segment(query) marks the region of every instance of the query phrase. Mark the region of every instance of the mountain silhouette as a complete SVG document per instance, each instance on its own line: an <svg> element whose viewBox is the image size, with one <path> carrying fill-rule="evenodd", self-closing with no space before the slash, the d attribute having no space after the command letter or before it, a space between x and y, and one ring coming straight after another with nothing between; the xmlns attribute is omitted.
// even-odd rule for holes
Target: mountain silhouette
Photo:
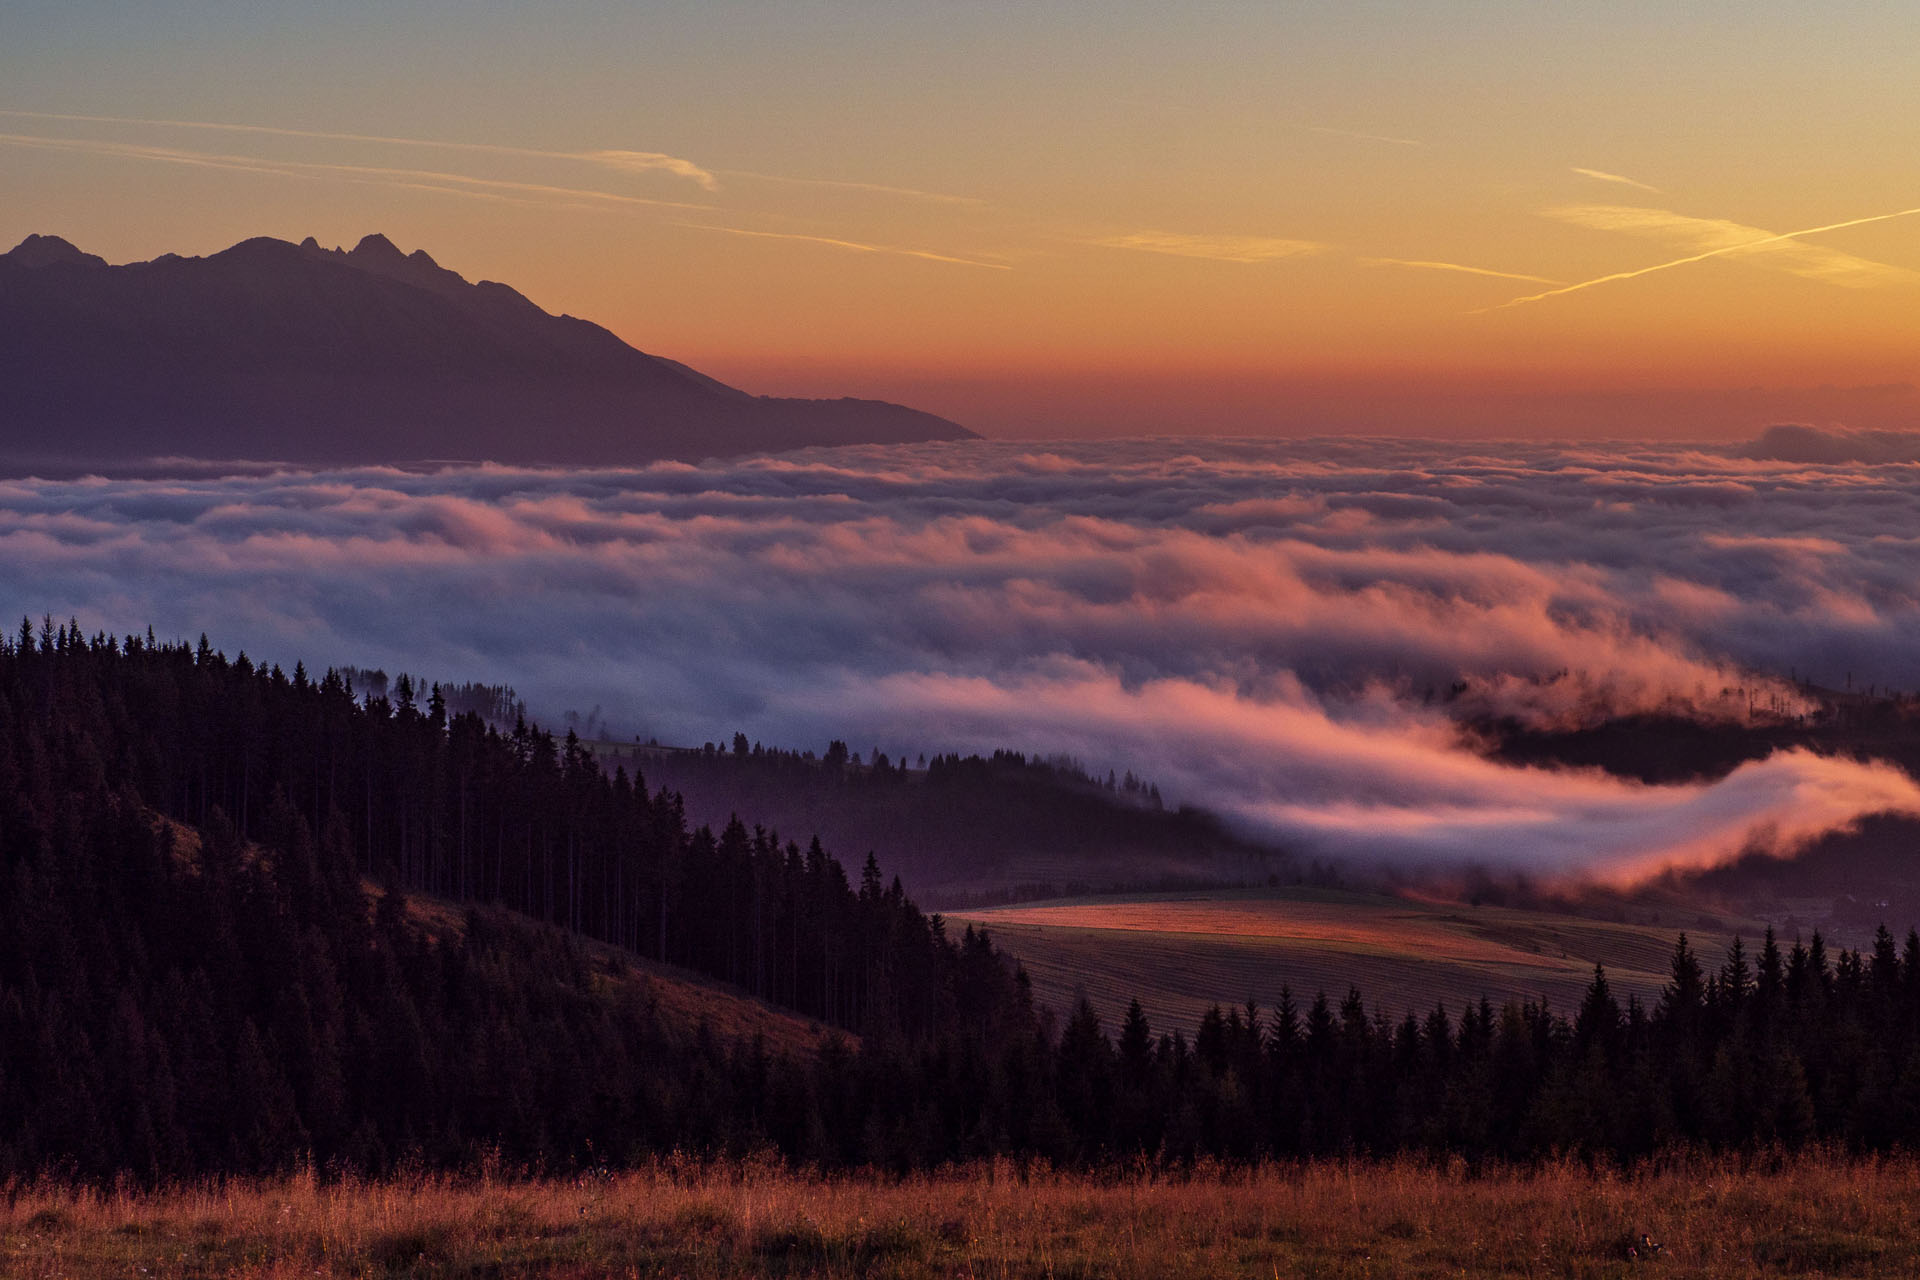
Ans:
<svg viewBox="0 0 1920 1280"><path fill-rule="evenodd" d="M257 459L312 463L367 463L454 459L581 465L609 465L853 443L898 443L972 437L946 419L882 401L789 399L749 395L673 361L641 352L597 324L547 313L506 284L468 281L419 250L408 255L376 233L350 251L257 237L202 259L171 255L115 267L55 236L31 236L0 259L0 458L12 463L121 464L156 458Z"/></svg>

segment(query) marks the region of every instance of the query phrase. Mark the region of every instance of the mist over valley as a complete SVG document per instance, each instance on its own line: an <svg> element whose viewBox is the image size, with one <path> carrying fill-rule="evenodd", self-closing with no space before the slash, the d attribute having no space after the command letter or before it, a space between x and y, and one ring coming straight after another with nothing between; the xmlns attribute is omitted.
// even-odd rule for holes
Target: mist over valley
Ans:
<svg viewBox="0 0 1920 1280"><path fill-rule="evenodd" d="M260 469L143 479L10 480L0 486L1 591L90 631L145 627L190 639L214 623L226 642L275 661L406 670L514 686L547 724L572 710L605 738L693 747L742 735L768 746L820 752L832 738L897 761L1009 749L1152 780L1171 809L1190 804L1222 816L1244 840L1374 867L1493 869L1613 880L1726 860L1754 844L1785 850L1878 812L1920 809L1920 790L1900 768L1785 736L1716 768L1646 780L1492 748L1485 728L1558 733L1633 714L1754 730L1817 719L1825 693L1878 697L1920 684L1920 660L1906 641L1920 615L1915 540L1897 535L1920 505L1920 480L1911 464L1766 458L1766 437L1746 448L1371 441L1209 442L1150 440L1052 446L979 442L837 449L619 470L503 467Z"/></svg>

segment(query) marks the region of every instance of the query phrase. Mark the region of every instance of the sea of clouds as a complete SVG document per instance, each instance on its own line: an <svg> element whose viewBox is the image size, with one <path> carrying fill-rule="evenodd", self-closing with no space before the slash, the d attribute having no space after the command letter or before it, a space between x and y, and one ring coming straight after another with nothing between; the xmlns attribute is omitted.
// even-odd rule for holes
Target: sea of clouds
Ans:
<svg viewBox="0 0 1920 1280"><path fill-rule="evenodd" d="M1920 810L1920 788L1894 769L1783 752L1711 784L1653 789L1590 773L1515 768L1486 760L1463 742L1454 718L1465 708L1567 723L1608 710L1683 706L1710 717L1795 704L1788 673L1830 685L1920 687L1920 521L1920 440L1792 428L1735 448L1388 441L1136 441L1048 446L988 442L807 452L719 463L587 471L494 468L293 470L0 481L0 604L101 629L198 638L291 668L351 664L514 685L544 717L593 708L623 733L693 744L732 736L818 749L831 737L901 755L1010 746L1143 774L1176 800L1206 805L1303 849L1405 863L1462 862L1607 876L1728 855L1759 835L1786 843L1888 808Z"/></svg>

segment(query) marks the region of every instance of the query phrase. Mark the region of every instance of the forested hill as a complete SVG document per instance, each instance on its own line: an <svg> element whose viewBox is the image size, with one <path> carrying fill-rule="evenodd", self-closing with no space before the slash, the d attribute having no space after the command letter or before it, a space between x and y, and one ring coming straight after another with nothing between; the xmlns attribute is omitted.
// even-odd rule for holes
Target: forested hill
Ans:
<svg viewBox="0 0 1920 1280"><path fill-rule="evenodd" d="M949 907L1111 888L1261 883L1274 876L1295 881L1307 870L1284 852L1237 835L1204 810L1165 807L1157 786L1130 773L1102 781L1074 762L1030 757L1015 750L893 761L876 748L863 757L836 740L820 755L768 748L736 734L731 746L684 750L599 743L603 760L634 767L682 798L691 820L718 824L737 811L794 830L816 833L832 848L874 852L920 899Z"/></svg>
<svg viewBox="0 0 1920 1280"><path fill-rule="evenodd" d="M0 654L0 1176L49 1168L153 1174L277 1166L304 1155L372 1168L405 1155L460 1162L494 1146L521 1160L612 1158L685 1144L741 1149L768 1140L825 1159L840 1153L838 1130L824 1131L798 1067L673 1027L609 990L567 934L482 910L437 942L406 911L406 892L511 911L736 984L747 992L882 1045L923 1043L960 1019L983 1034L1032 1017L1012 971L978 935L950 939L869 862L855 882L815 840L804 848L760 829L688 830L678 801L525 724L503 734L400 681L393 697L360 700L336 673L314 679L199 647L25 625ZM375 910L364 885L385 884Z"/></svg>
<svg viewBox="0 0 1920 1280"><path fill-rule="evenodd" d="M0 647L0 1177L156 1178L290 1168L385 1170L404 1160L467 1168L492 1158L547 1167L635 1161L670 1149L737 1155L768 1147L804 1163L912 1168L1001 1154L1069 1162L1425 1152L1524 1160L1574 1150L1629 1159L1681 1144L1750 1150L1827 1139L1880 1148L1920 1143L1920 934L1830 956L1819 936L1701 963L1681 937L1658 1002L1619 1004L1601 971L1570 1018L1534 1001L1405 1012L1280 990L1203 1019L1193 1035L1151 1029L1136 1004L1113 1036L1083 1002L1058 1030L1035 1014L1020 974L977 932L953 940L870 863L852 881L829 853L739 825L689 830L679 801L524 724L504 734L399 682L391 700L198 647L27 626ZM623 975L622 952L663 957L860 1036L789 1055L674 1018Z"/></svg>
<svg viewBox="0 0 1920 1280"><path fill-rule="evenodd" d="M229 824L241 845L301 824L335 855L333 869L458 902L485 901L735 983L758 996L855 1032L924 1033L938 1012L926 989L940 980L938 929L869 863L855 884L816 839L806 847L739 823L688 831L676 796L648 793L643 779L601 769L577 744L523 724L503 734L469 713L448 718L439 697L402 679L392 698L356 700L350 686L331 672L316 681L300 666L290 675L201 647L79 638L65 629L33 639L24 626L8 661L21 728L38 721L86 765L70 782L128 794L157 813L203 828ZM32 742L26 760L48 749Z"/></svg>

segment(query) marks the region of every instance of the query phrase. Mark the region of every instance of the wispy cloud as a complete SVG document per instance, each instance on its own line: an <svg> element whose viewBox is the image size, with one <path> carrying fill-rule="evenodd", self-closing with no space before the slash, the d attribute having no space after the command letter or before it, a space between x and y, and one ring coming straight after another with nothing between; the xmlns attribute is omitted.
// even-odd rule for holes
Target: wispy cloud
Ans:
<svg viewBox="0 0 1920 1280"><path fill-rule="evenodd" d="M825 236L797 233L765 231L704 223L684 222L677 224L689 228L744 237L809 243L853 252L902 256L943 263L999 270L1012 270L1009 265L912 248L867 243Z"/></svg>
<svg viewBox="0 0 1920 1280"><path fill-rule="evenodd" d="M707 190L716 190L719 180L689 159L658 152L558 152L525 146L504 146L495 142L446 142L437 138L397 138L391 134L370 134L322 129L281 129L275 125L230 125L216 121L176 121L172 119L142 119L128 115L76 115L54 111L0 111L0 115L42 121L62 121L84 125L129 125L151 129L193 129L282 138L305 138L322 142L363 142L377 146L408 146L443 152L468 152L485 155L519 155L528 159L569 159L631 173L657 171L692 180Z"/></svg>
<svg viewBox="0 0 1920 1280"><path fill-rule="evenodd" d="M1902 269L1727 220L1698 218L1660 209L1602 205L1570 205L1548 210L1548 216L1580 226L1658 239L1698 251L1711 250L1752 256L1759 264L1844 287L1863 288L1914 278L1914 273Z"/></svg>
<svg viewBox="0 0 1920 1280"><path fill-rule="evenodd" d="M1156 231L1145 231L1094 238L1087 242L1098 247L1132 250L1234 263L1257 264L1320 252L1329 247L1320 242L1272 237L1199 235Z"/></svg>
<svg viewBox="0 0 1920 1280"><path fill-rule="evenodd" d="M718 183L712 172L688 160L659 152L628 150L565 151L498 144L440 140L322 130L308 130L250 124L10 110L0 110L0 116L51 121L192 130L310 140L344 142L587 163L629 172L659 171L688 179L708 190L716 190Z"/></svg>
<svg viewBox="0 0 1920 1280"><path fill-rule="evenodd" d="M643 197L593 189L491 178L440 170L289 160L268 160L250 156L119 142L0 133L0 145L246 172L272 176L313 179L321 178L430 191L458 196L527 203L563 203L574 206L621 205L693 210L712 207L708 205Z"/></svg>
<svg viewBox="0 0 1920 1280"><path fill-rule="evenodd" d="M713 174L685 159L662 153L627 150L602 150L582 153L567 158L577 158L627 172L643 172L658 171L689 179L711 192L718 187Z"/></svg>
<svg viewBox="0 0 1920 1280"><path fill-rule="evenodd" d="M1612 230L1633 230L1677 226L1674 220L1714 227L1737 229L1752 238L1729 243L1724 232L1709 236L1703 228L1694 229L1700 239L1715 243L1697 252L1645 267L1610 273L1468 313L1478 314L1515 307L1733 254L1751 255L1820 234L1920 215L1920 207L1861 217L1778 234L1733 224L1691 218L1659 210L1621 210L1610 207L1580 206L1586 212L1578 218L1570 210L1549 211L1568 220ZM1789 271L1842 284L1860 282L1863 267L1872 284L1915 277L1913 272L1820 249L1819 260L1798 259Z"/></svg>
<svg viewBox="0 0 1920 1280"><path fill-rule="evenodd" d="M1410 147L1417 147L1423 145L1420 140L1397 136L1326 126L1308 124L1295 122L1290 126L1301 131L1319 134Z"/></svg>
<svg viewBox="0 0 1920 1280"><path fill-rule="evenodd" d="M128 159L305 180L327 180L383 186L506 203L592 209L631 206L697 213L713 213L714 205L652 198L590 188L492 178L435 169L276 159L127 142L0 132L0 146ZM1011 270L1007 264L920 249L809 234L765 231L687 221L678 225L739 236L814 244L858 253L879 254L997 270ZM633 170L668 169L685 162L654 153L602 152L601 163ZM470 149L493 149L474 144ZM17 116L31 113L0 112Z"/></svg>
<svg viewBox="0 0 1920 1280"><path fill-rule="evenodd" d="M256 136L363 144L582 163L629 173L659 172L688 180L711 192L719 189L719 175L762 182L843 189L933 202L976 205L985 203L975 198L878 183L777 175L739 169L710 169L691 160L664 152L629 149L562 150L466 141L456 141L236 123L0 109L0 117L72 123L192 130Z"/></svg>
<svg viewBox="0 0 1920 1280"><path fill-rule="evenodd" d="M1372 257L1360 259L1361 265L1372 267L1398 267L1468 274L1479 276L1555 285L1564 282L1536 275L1504 271L1442 261Z"/></svg>
<svg viewBox="0 0 1920 1280"><path fill-rule="evenodd" d="M1570 165L1571 172L1591 179L1630 187L1656 194L1664 194L1661 189L1626 176L1600 170Z"/></svg>
<svg viewBox="0 0 1920 1280"><path fill-rule="evenodd" d="M980 198L870 182L775 175L755 171L734 169L723 169L716 171L728 177L771 183L841 189L885 195L945 204L972 206L984 206L987 202Z"/></svg>

